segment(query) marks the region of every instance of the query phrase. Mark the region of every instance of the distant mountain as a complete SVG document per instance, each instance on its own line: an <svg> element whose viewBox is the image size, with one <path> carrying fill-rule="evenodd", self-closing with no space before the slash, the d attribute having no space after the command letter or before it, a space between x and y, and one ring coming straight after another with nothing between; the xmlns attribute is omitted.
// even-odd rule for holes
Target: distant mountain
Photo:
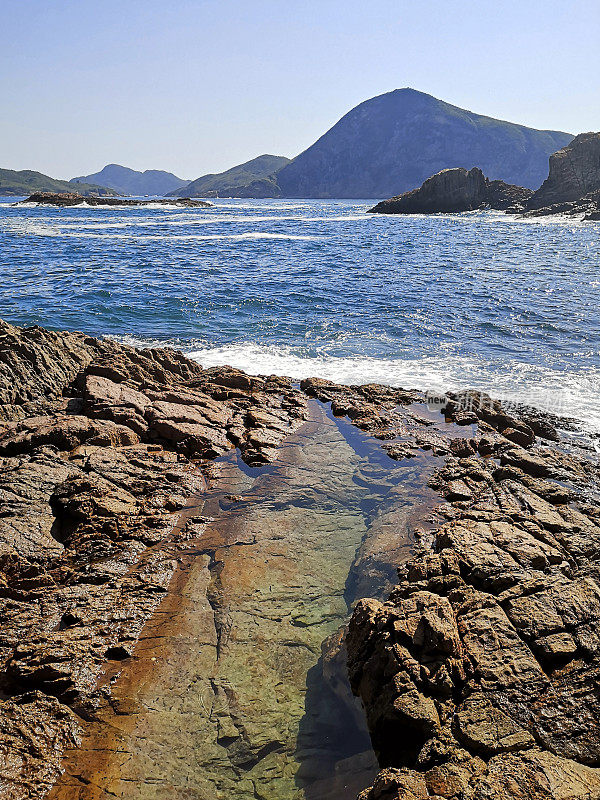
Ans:
<svg viewBox="0 0 600 800"><path fill-rule="evenodd" d="M281 194L273 174L291 162L289 158L265 154L221 173L202 176L183 187L171 192L170 196L184 197L277 197Z"/></svg>
<svg viewBox="0 0 600 800"><path fill-rule="evenodd" d="M467 169L477 166L491 178L534 189L540 186L547 174L548 157L572 140L572 134L554 131L542 131L476 114L412 89L405 87L368 100L355 107L315 143L277 173L277 181L283 197L322 198L371 198L395 196L419 186L429 177L447 168L463 167Z"/></svg>
<svg viewBox="0 0 600 800"><path fill-rule="evenodd" d="M148 170L141 172L115 164L109 164L99 172L86 176L76 177L71 180L75 183L94 183L111 188L122 194L141 196L150 195L156 195L163 196L189 183L171 173L159 170Z"/></svg>
<svg viewBox="0 0 600 800"><path fill-rule="evenodd" d="M0 196L28 196L37 192L51 192L58 193L73 192L75 188L71 182L55 179L41 173L29 170L18 171L7 169L0 169ZM116 192L101 185L91 185L87 183L82 183L76 187L77 191L84 195L95 194L105 196L115 196Z"/></svg>

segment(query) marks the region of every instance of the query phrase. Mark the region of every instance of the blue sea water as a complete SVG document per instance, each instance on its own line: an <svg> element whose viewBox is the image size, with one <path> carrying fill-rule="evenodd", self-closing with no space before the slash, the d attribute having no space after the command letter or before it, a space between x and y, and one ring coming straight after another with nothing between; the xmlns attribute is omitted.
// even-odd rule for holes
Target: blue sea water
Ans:
<svg viewBox="0 0 600 800"><path fill-rule="evenodd" d="M474 212L460 215L395 217L366 215L370 201L217 200L211 209L181 209L171 207L57 208L13 206L14 199L0 198L0 317L14 324L76 329L137 344L167 344L179 347L206 366L227 363L251 372L287 374L297 378L315 375L346 382L378 381L410 388L441 390L472 387L576 417L600 431L600 224L559 218L523 221L497 212Z"/></svg>

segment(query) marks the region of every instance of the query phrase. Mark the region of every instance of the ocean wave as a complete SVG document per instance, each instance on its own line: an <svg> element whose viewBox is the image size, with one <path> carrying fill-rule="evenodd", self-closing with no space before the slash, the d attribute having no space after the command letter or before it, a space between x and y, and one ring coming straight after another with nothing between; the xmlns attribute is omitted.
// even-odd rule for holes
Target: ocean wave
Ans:
<svg viewBox="0 0 600 800"><path fill-rule="evenodd" d="M440 392L464 389L479 389L505 401L527 404L563 416L577 417L590 431L600 431L600 370L589 370L578 372L565 372L525 363L503 365L457 356L430 356L414 359L393 359L358 356L341 357L323 354L312 357L304 356L285 346L264 346L253 343L243 343L186 350L187 355L205 367L227 364L254 374L277 374L299 379L312 376L347 384L380 383L397 387L414 388L424 391Z"/></svg>
<svg viewBox="0 0 600 800"><path fill-rule="evenodd" d="M104 233L92 231L96 229L91 224L89 229L84 229L83 225L71 228L70 226L25 220L4 223L3 227L8 231L21 236L58 237L104 240L104 241L121 240L135 242L145 242L174 241L179 243L189 241L229 240L233 241L256 240L261 239L311 241L321 239L318 235L249 231L241 233L207 234L200 234L184 233L178 236L171 233L140 234L135 232L117 233L111 230ZM105 227L116 228L128 227L128 223L117 222Z"/></svg>
<svg viewBox="0 0 600 800"><path fill-rule="evenodd" d="M198 362L205 368L226 364L253 374L268 374L285 375L297 380L309 377L319 377L345 384L375 383L430 392L442 392L474 388L510 403L522 403L563 416L577 418L589 432L600 432L600 369L562 371L522 362L509 363L493 362L443 353L415 358L380 358L364 356L333 356L324 352L310 357L291 347L278 345L262 345L250 342L233 343L220 346L210 346L204 343L187 343L176 340L150 340L131 337L119 337L120 341L137 347L170 346L183 350L189 358Z"/></svg>

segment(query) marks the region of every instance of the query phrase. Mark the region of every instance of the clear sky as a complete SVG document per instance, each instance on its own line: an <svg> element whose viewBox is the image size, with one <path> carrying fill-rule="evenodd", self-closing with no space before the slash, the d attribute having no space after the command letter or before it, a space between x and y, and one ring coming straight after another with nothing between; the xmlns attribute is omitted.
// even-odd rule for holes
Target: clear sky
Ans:
<svg viewBox="0 0 600 800"><path fill-rule="evenodd" d="M600 0L280 0L0 0L0 109L0 167L38 170L62 179L93 172L112 161L139 169L167 169L186 179L224 169L264 152L292 156L303 150L357 103L392 89L409 86L473 111L537 127L577 132L600 129Z"/></svg>

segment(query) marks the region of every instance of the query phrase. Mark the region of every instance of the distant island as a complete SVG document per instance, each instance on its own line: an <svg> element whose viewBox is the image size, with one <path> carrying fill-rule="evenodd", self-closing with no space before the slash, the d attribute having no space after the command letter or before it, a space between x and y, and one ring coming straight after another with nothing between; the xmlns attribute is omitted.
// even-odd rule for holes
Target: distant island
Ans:
<svg viewBox="0 0 600 800"><path fill-rule="evenodd" d="M265 154L221 173L204 175L185 186L170 192L170 196L205 197L271 198L281 196L281 192L276 179L276 173L292 161L283 156Z"/></svg>
<svg viewBox="0 0 600 800"><path fill-rule="evenodd" d="M110 188L123 195L144 196L164 196L190 183L169 172L151 169L141 172L116 164L108 164L99 172L85 176L73 178L71 182L78 184L85 183L99 184Z"/></svg>
<svg viewBox="0 0 600 800"><path fill-rule="evenodd" d="M63 187L48 184L49 178L37 185L28 185L8 193L28 195L35 191L73 191L73 185L84 194L90 193L89 184L96 186L96 193L111 191L124 195L194 197L355 199L394 197L418 187L429 177L446 169L478 167L490 179L536 191L546 177L549 156L566 146L574 137L571 133L549 130L539 130L474 113L410 88L403 88L374 97L353 108L311 146L291 160L284 156L264 154L220 173L209 173L189 182L163 170L138 171L116 164L108 164L98 172L74 178L72 182L59 182Z"/></svg>
<svg viewBox="0 0 600 800"><path fill-rule="evenodd" d="M98 185L82 183L76 186L69 181L57 180L39 172L28 170L17 171L9 169L0 169L0 196L27 196L37 192L69 193L75 190L85 196L91 195L104 196L116 196L117 192L103 185Z"/></svg>
<svg viewBox="0 0 600 800"><path fill-rule="evenodd" d="M490 178L533 189L538 188L546 176L548 156L573 139L572 134L556 131L542 131L480 115L449 104L422 92L404 88L370 99L350 111L329 131L290 164L278 173L277 180L284 197L345 198L388 197L418 187L428 177L446 168L463 167L467 169L477 166Z"/></svg>
<svg viewBox="0 0 600 800"><path fill-rule="evenodd" d="M543 131L473 113L410 88L393 91L365 101L350 111L310 147L292 160L274 156L263 156L217 175L203 176L180 190L188 196L211 196L252 197L315 198L328 199L389 197L418 187L430 176L444 169L459 167L467 169L478 167L491 178L535 190L546 177L548 157L571 141L573 134L557 131Z"/></svg>

